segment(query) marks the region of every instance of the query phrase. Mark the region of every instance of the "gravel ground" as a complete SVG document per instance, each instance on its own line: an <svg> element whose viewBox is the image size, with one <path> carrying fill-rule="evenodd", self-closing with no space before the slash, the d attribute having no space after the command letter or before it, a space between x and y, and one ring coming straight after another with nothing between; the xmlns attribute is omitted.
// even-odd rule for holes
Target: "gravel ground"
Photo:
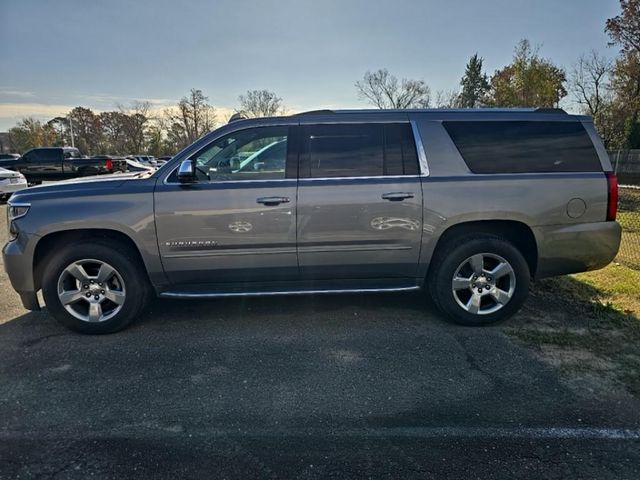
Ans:
<svg viewBox="0 0 640 480"><path fill-rule="evenodd" d="M452 326L441 319L421 294L356 295L197 301L158 301L133 327L112 336L77 336L56 324L45 312L26 313L2 272L0 324L0 478L537 478L640 478L640 400L615 391L595 394L588 386L567 385L556 368L537 359L525 346L505 335L505 329L532 319L536 306L530 305L506 326L477 329Z"/></svg>

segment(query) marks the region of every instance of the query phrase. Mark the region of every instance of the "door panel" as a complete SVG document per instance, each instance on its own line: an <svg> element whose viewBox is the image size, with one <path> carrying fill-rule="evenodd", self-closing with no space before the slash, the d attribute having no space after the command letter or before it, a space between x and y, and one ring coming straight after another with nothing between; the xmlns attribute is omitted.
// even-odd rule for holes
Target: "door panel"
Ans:
<svg viewBox="0 0 640 480"><path fill-rule="evenodd" d="M422 195L420 177L416 175L417 159L410 124L406 123L305 124L300 127L300 176L298 194L298 255L301 279L315 279L411 278L416 275L422 235Z"/></svg>
<svg viewBox="0 0 640 480"><path fill-rule="evenodd" d="M175 284L202 284L293 279L297 277L296 233L295 229L296 207L296 180L275 180L267 182L255 182L247 181L216 183L201 183L190 186L170 185L158 185L155 195L156 223L160 253L165 271L170 281ZM289 203L265 204L257 201L268 197L281 197L289 199Z"/></svg>
<svg viewBox="0 0 640 480"><path fill-rule="evenodd" d="M287 164L297 164L297 153L289 140L289 126L266 126L241 129L219 138L192 155L191 159L196 165L199 177L197 182L186 185L179 184L173 172L165 182L157 185L155 195L155 210L160 254L167 277L174 284L212 284L294 280L298 278L296 243L296 200L297 178L287 179Z"/></svg>
<svg viewBox="0 0 640 480"><path fill-rule="evenodd" d="M357 278L408 278L416 275L420 249L422 229L422 194L419 176L340 179L300 179L298 194L298 253L301 279ZM412 194L402 199L382 199L385 194Z"/></svg>

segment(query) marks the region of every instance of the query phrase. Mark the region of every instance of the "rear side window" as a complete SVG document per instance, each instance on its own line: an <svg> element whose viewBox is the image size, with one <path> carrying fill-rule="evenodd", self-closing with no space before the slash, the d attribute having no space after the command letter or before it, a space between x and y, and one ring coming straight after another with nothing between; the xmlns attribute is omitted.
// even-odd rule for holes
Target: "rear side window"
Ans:
<svg viewBox="0 0 640 480"><path fill-rule="evenodd" d="M356 177L398 175L418 175L419 171L417 156L410 124L377 124L346 124L310 125L301 127L302 135L301 167L300 172L301 177L319 178L328 177Z"/></svg>
<svg viewBox="0 0 640 480"><path fill-rule="evenodd" d="M548 172L593 172L602 170L599 158L591 140L580 122L508 121L493 121L475 122L462 121L458 122L442 122L470 170L474 173L525 173Z"/></svg>

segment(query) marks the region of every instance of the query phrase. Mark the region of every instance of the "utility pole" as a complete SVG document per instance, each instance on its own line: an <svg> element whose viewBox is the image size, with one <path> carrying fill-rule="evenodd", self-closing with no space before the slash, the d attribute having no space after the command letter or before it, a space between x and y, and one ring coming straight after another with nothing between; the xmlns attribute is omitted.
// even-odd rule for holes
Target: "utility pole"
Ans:
<svg viewBox="0 0 640 480"><path fill-rule="evenodd" d="M71 145L74 149L75 147L74 142L73 123L71 117L68 117L70 128L71 141Z"/></svg>

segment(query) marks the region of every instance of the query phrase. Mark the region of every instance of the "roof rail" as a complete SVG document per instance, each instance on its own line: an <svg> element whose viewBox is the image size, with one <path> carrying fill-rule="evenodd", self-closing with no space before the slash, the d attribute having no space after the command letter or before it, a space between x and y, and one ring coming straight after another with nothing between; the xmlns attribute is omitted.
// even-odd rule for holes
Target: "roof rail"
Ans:
<svg viewBox="0 0 640 480"><path fill-rule="evenodd" d="M540 107L533 110L537 113L554 113L567 114L567 113L564 109L560 108L552 108Z"/></svg>
<svg viewBox="0 0 640 480"><path fill-rule="evenodd" d="M333 114L336 112L335 111L328 109L318 109L320 110L316 110L301 112L294 115L297 116L312 115L325 114Z"/></svg>

